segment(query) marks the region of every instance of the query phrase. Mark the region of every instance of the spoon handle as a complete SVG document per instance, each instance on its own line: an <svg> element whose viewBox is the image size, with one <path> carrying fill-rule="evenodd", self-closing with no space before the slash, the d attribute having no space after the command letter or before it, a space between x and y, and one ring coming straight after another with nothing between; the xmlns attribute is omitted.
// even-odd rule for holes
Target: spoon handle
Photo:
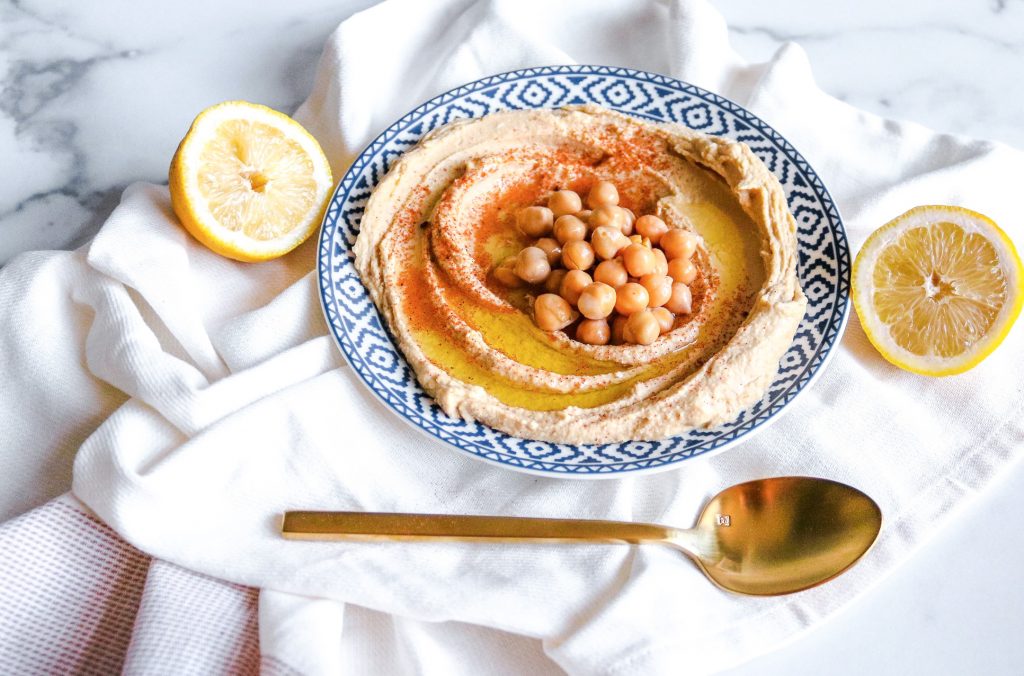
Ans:
<svg viewBox="0 0 1024 676"><path fill-rule="evenodd" d="M289 539L330 540L389 540L428 539L453 541L472 540L519 540L576 542L633 543L664 541L679 532L673 528L652 524L595 520L398 513L290 511L283 516L282 535Z"/></svg>

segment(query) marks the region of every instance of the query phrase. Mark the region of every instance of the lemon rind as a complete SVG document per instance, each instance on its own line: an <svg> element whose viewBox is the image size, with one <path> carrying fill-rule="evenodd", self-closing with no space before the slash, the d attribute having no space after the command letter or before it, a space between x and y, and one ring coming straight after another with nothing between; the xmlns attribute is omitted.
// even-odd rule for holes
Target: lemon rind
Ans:
<svg viewBox="0 0 1024 676"><path fill-rule="evenodd" d="M855 260L852 272L853 302L862 326L869 341L887 361L905 370L928 376L946 376L960 374L973 368L995 351L1009 333L1024 304L1024 268L1011 239L994 221L980 213L961 207L937 205L924 205L912 209L894 219L871 234L862 246ZM950 360L914 354L885 337L889 329L877 316L873 307L859 290L870 288L869 276L872 271L865 261L874 261L877 253L908 228L935 222L939 218L952 222L968 231L977 232L998 241L994 242L1010 293L1009 300L1002 308L993 325L998 327L968 351Z"/></svg>
<svg viewBox="0 0 1024 676"><path fill-rule="evenodd" d="M332 191L333 184L329 162L315 138L292 118L266 106L242 101L228 101L207 108L196 117L173 157L169 174L169 182L174 210L182 224L190 234L216 253L242 262L256 262L276 258L294 249L311 236L320 225ZM308 154L314 166L314 180L317 187L315 203L318 207L309 211L304 219L286 234L270 240L259 240L220 226L203 199L193 199L194 194L199 196L198 173L188 168L198 166L198 157L223 121L242 118L264 123L282 130Z"/></svg>

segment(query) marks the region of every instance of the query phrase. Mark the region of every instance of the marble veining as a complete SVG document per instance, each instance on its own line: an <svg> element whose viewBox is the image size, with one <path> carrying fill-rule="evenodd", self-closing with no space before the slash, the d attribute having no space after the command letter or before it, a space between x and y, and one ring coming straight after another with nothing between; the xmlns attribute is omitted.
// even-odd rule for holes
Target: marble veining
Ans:
<svg viewBox="0 0 1024 676"><path fill-rule="evenodd" d="M150 4L111 0L95 3L66 3L55 0L0 0L0 227L0 265L23 250L73 247L87 241L114 207L126 185L137 180L165 182L167 161L197 110L228 97L256 100L287 111L293 110L309 90L321 44L336 24L373 1L294 0L288 3L196 2ZM766 60L783 42L796 41L807 50L822 88L850 103L888 116L916 120L934 128L1024 145L1024 90L1012 85L1024 79L1024 0L951 0L918 4L871 0L825 7L812 0L723 0L717 4L729 22L736 49L752 60Z"/></svg>
<svg viewBox="0 0 1024 676"><path fill-rule="evenodd" d="M88 186L84 173L88 153L76 143L77 125L73 119L54 119L39 115L46 105L71 90L93 66L101 61L132 57L132 51L111 52L100 45L92 45L91 56L65 50L48 58L40 58L22 49L28 36L57 34L72 41L80 41L74 32L60 22L47 19L15 0L0 13L3 27L0 39L6 70L0 82L0 143L5 161L0 173L5 187L0 198L0 263L16 251L37 244L49 247L74 246L82 228L70 226L74 222L90 224L90 215L116 203L118 189L98 190ZM58 224L58 214L64 217L64 223Z"/></svg>
<svg viewBox="0 0 1024 676"><path fill-rule="evenodd" d="M373 0L293 0L270 3L186 0L158 3L129 0L0 0L0 266L21 251L47 248L68 249L87 241L118 202L124 186L136 180L165 182L168 159L197 111L222 99L243 98L292 111L309 91L320 47L335 25ZM793 40L806 49L821 87L849 103L887 116L915 120L939 130L995 139L1024 148L1024 0L861 0L834 4L811 0L715 0L728 21L735 47L750 60L767 60L780 45ZM792 646L736 670L734 674L844 673L1020 673L1024 650L1020 641L1022 586L1004 584L1019 577L1024 549L1004 546L1006 533L1024 529L1024 472L1013 471L889 580L844 613Z"/></svg>
<svg viewBox="0 0 1024 676"><path fill-rule="evenodd" d="M1002 141L1019 147L1024 145L1024 91L1011 84L1024 78L1024 0L993 2L960 0L919 3L866 0L838 5L825 11L801 2L799 10L783 12L771 4L739 0L720 4L730 22L735 46L750 58L767 58L782 42L797 42L808 52L817 80L826 91L852 104L886 116L916 121L939 130Z"/></svg>
<svg viewBox="0 0 1024 676"><path fill-rule="evenodd" d="M334 27L352 13L372 3L368 0L338 3L321 0L258 4L237 2L156 5L118 0L75 4L43 0L0 0L0 173L0 266L22 250L73 248L88 240L118 202L125 185L138 180L165 182L168 161L196 111L228 97L256 100L286 111L294 110L309 91L321 46Z"/></svg>

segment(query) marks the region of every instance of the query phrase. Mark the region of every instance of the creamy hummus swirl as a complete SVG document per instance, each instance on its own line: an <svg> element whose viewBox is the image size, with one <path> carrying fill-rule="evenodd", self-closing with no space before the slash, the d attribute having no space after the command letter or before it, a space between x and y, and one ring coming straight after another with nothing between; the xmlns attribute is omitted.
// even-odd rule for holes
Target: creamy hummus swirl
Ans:
<svg viewBox="0 0 1024 676"><path fill-rule="evenodd" d="M478 420L513 435L562 443L594 443L656 439L730 420L764 395L805 311L806 301L797 283L795 224L778 181L744 144L705 135L675 124L654 124L591 106L566 109L503 112L438 128L398 160L374 191L363 215L355 250L358 271L420 382L450 416ZM529 316L532 298L527 290L509 290L496 282L490 272L504 257L532 243L514 227L515 215L520 208L543 203L554 190L571 189L583 194L598 180L611 180L619 189L621 204L639 214L656 213L671 227L690 228L703 237L694 259L700 273L693 284L694 310L651 345L587 345L537 328Z"/></svg>

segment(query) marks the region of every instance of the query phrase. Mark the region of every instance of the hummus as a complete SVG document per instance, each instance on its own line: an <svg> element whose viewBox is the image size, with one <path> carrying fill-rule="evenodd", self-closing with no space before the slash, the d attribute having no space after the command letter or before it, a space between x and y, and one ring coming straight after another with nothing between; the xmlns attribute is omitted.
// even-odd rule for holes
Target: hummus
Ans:
<svg viewBox="0 0 1024 676"><path fill-rule="evenodd" d="M355 247L356 267L422 386L450 416L474 419L515 436L574 444L656 439L730 420L763 396L803 317L806 301L797 282L795 224L777 179L746 145L699 133L679 125L649 123L596 107L503 112L438 128L398 160L375 189L367 205ZM638 214L656 213L671 227L689 228L699 234L692 311L651 345L586 345L560 332L546 333L535 326L529 314L534 291L502 287L490 273L500 261L531 243L513 224L518 209L543 203L554 190L567 189L583 194L600 179L618 185L622 205Z"/></svg>

